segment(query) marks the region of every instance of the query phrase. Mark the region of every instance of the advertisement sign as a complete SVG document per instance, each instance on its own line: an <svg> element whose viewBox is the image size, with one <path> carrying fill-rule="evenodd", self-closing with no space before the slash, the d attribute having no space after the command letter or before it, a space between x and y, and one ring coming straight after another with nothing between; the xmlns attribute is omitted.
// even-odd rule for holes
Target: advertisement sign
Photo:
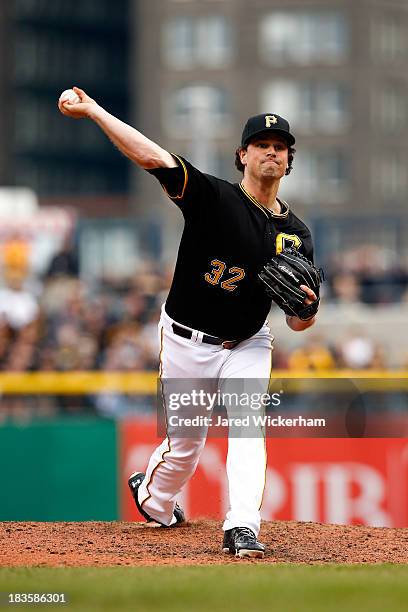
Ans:
<svg viewBox="0 0 408 612"><path fill-rule="evenodd" d="M376 526L408 527L408 439L395 438L345 439L298 438L294 439L267 439L268 465L266 483L261 514L265 520L292 520L344 524L360 524ZM228 492L225 465L228 441L222 438L208 439L195 474L178 499L190 520L202 517L222 519L228 506ZM152 420L122 422L121 427L121 512L123 520L140 520L127 486L127 479L131 472L145 470L152 451L162 440L156 436L156 422Z"/></svg>

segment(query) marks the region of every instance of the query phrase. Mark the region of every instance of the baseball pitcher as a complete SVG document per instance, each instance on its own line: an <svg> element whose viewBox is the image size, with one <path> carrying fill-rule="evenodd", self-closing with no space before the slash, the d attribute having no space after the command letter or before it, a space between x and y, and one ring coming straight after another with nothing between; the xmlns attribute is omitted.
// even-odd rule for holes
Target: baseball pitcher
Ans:
<svg viewBox="0 0 408 612"><path fill-rule="evenodd" d="M159 321L160 350L160 371L166 404L166 381L204 379L209 390L216 391L221 381L252 379L264 382L266 394L271 371L272 337L267 321L272 299L283 309L288 326L295 331L302 331L314 324L319 304L319 286L323 276L313 265L313 246L310 231L278 194L281 179L290 173L295 153L295 139L286 120L273 112L250 117L244 127L235 162L243 177L241 182L234 184L202 172L181 156L168 152L136 130L110 114L80 88L74 88L75 95L59 101L59 109L64 115L74 118L87 118L95 122L123 154L158 180L168 197L180 210L185 222L172 284ZM264 432L260 429L257 435L230 435L226 468L229 488L229 508L224 521L223 551L242 557L264 557L265 547L257 538L260 530L260 510L265 483L266 459ZM205 441L205 429L200 435L177 435L168 430L166 437L153 453L144 471L137 471L129 477L129 486L139 512L148 522L167 527L176 526L185 521L184 513L176 502L178 494L195 472Z"/></svg>

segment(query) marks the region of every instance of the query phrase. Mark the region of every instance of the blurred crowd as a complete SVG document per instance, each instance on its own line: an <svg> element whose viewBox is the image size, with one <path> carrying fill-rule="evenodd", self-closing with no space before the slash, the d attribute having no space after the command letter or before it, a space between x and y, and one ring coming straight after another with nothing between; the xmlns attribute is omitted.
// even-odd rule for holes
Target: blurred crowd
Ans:
<svg viewBox="0 0 408 612"><path fill-rule="evenodd" d="M137 372L158 371L159 345L157 326L161 307L170 288L172 269L164 270L158 263L146 261L138 266L133 277L124 283L107 279L95 285L81 281L77 255L68 239L52 260L41 278L34 278L29 274L28 251L23 240L16 235L2 246L1 257L3 282L0 291L0 370L4 372L23 372L27 371L62 372L84 370ZM289 350L281 340L274 345L273 362L275 369L324 371L338 368L357 369L386 369L389 365L384 347L360 328L352 328L336 342L329 342L318 328L296 338L297 344ZM363 302L378 306L397 301L408 301L407 270L385 266L370 247L365 247L329 263L324 301L341 304ZM154 410L154 398L112 393L101 393L94 396L2 396L0 407L0 423L10 420L24 422L34 418L46 418L57 415L96 414L109 417L122 418L129 414L144 414Z"/></svg>
<svg viewBox="0 0 408 612"><path fill-rule="evenodd" d="M3 286L0 290L0 369L4 371L66 371L79 370L132 371L157 370L159 351L157 328L161 305L165 300L171 281L171 270L165 272L154 262L145 262L138 267L133 277L122 283L106 280L96 286L84 283L79 277L78 257L68 240L53 258L41 279L27 280L27 253L23 242L16 237L3 246ZM408 301L407 270L386 266L386 257L379 257L374 248L367 245L329 263L325 288L325 300L337 303L354 303L360 301L378 305L399 300ZM325 369L337 368L368 369L387 368L387 364L383 348L360 330L350 330L349 334L334 346L318 333L299 339L300 345L288 352L280 342L274 353L274 368Z"/></svg>
<svg viewBox="0 0 408 612"><path fill-rule="evenodd" d="M0 291L0 368L4 371L64 371L79 370L136 371L157 369L159 351L157 329L160 305L168 289L168 279L157 270L155 264L147 263L139 267L136 276L126 284L105 282L100 288L88 286L78 276L78 264L74 252L67 250L56 255L40 282L24 283L22 276L8 272L5 285Z"/></svg>
<svg viewBox="0 0 408 612"><path fill-rule="evenodd" d="M335 303L354 303L359 302L372 305L379 305L403 302L408 302L408 261L397 259L397 254L390 250L367 244L355 248L333 256L325 267L328 282L326 286L327 291L326 298Z"/></svg>
<svg viewBox="0 0 408 612"><path fill-rule="evenodd" d="M330 343L319 333L312 334L302 341L300 345L288 351L283 347L278 346L274 347L273 362L274 368L279 369L320 371L338 369L365 370L382 370L388 367L385 351L381 344L375 341L361 330L357 328L350 329L349 333L336 343Z"/></svg>

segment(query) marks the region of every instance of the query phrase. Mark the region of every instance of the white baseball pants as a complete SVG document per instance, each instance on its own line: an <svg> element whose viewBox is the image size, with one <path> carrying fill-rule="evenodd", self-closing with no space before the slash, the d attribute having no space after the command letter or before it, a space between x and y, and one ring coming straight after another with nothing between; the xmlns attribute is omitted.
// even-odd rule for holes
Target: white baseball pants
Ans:
<svg viewBox="0 0 408 612"><path fill-rule="evenodd" d="M176 335L171 326L174 321L166 313L163 305L159 328L161 346L160 365L162 382L168 379L206 379L216 392L219 379L257 379L264 382L263 392L267 394L271 368L272 344L273 338L267 323L254 335L230 351L221 346L201 343L202 333L195 331L191 340ZM168 437L152 453L146 472L146 476L138 491L138 499L144 510L153 518L167 526L174 523L173 512L177 496L195 471L205 444L205 436L193 437ZM251 528L257 536L260 528L260 513L266 473L266 446L262 428L257 436L249 437L229 437L226 467L229 492L229 507L223 527L225 531L240 526Z"/></svg>

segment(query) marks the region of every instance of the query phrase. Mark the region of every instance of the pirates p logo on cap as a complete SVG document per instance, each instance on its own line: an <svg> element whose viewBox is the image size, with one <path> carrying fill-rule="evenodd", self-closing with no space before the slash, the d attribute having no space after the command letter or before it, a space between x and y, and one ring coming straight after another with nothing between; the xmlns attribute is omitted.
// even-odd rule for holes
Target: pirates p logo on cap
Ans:
<svg viewBox="0 0 408 612"><path fill-rule="evenodd" d="M275 115L266 115L265 118L265 127L268 128L277 123L278 121Z"/></svg>
<svg viewBox="0 0 408 612"><path fill-rule="evenodd" d="M241 146L247 146L251 139L263 133L276 133L283 137L289 146L293 146L295 142L295 137L291 133L289 124L286 119L275 113L264 113L249 118L243 130L241 141Z"/></svg>

